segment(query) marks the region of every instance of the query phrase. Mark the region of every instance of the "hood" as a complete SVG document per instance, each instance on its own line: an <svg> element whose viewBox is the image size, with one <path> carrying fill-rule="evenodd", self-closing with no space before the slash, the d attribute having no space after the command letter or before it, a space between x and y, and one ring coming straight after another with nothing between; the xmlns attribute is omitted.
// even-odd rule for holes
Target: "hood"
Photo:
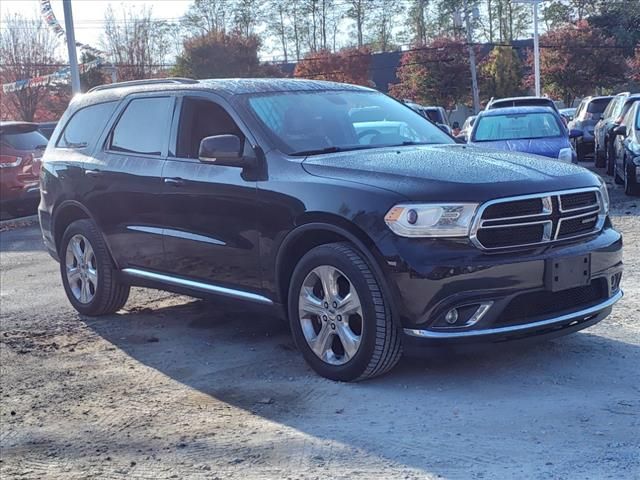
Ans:
<svg viewBox="0 0 640 480"><path fill-rule="evenodd" d="M575 165L520 153L498 151L464 145L413 146L365 150L310 156L303 161L303 168L312 175L360 183L396 192L413 201L462 201L477 202L499 197L594 186L599 186L598 177L586 169Z"/></svg>
<svg viewBox="0 0 640 480"><path fill-rule="evenodd" d="M541 139L530 139L512 140L484 142L473 144L482 147L507 151L528 153L557 159L559 153L562 148L570 148L569 140L565 137L553 137Z"/></svg>

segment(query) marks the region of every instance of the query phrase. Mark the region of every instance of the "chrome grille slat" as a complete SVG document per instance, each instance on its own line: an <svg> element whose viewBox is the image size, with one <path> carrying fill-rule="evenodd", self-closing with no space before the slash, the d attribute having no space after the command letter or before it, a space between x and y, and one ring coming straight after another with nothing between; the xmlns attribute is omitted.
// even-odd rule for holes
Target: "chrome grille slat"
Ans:
<svg viewBox="0 0 640 480"><path fill-rule="evenodd" d="M563 241L592 234L602 229L606 216L604 212L603 200L597 187L590 188L551 192L491 200L480 207L472 224L471 241L483 250L498 250L508 248L533 247L559 241ZM530 214L502 217L496 217L494 212L510 212L518 209L509 204L524 205L523 201L540 199L541 211L535 213L529 207ZM498 240L507 238L513 232L512 240L523 234L530 240L532 231L524 228L537 225L542 225L539 237L535 242L517 243ZM581 218L585 219L584 224L575 223ZM491 212L490 217L484 217L489 208ZM496 238L490 239L491 232L495 232ZM575 208L563 208L563 206L575 205ZM595 216L594 220L589 220Z"/></svg>

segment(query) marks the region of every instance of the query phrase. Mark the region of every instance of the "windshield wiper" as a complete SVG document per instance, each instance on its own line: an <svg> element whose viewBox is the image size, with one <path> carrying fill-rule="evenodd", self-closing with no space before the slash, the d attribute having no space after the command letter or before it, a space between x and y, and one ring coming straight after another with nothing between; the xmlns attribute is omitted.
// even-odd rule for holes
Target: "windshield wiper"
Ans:
<svg viewBox="0 0 640 480"><path fill-rule="evenodd" d="M377 145L356 145L352 146L346 146L342 147L338 146L330 146L318 149L303 150L290 153L291 156L306 156L323 154L327 153L331 153L351 151L355 150L376 148L380 146Z"/></svg>

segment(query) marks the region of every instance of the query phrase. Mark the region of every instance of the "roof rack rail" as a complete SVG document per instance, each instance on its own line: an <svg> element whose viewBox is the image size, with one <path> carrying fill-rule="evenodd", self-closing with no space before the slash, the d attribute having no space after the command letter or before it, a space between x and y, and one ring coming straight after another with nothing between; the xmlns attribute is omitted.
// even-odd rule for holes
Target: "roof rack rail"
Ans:
<svg viewBox="0 0 640 480"><path fill-rule="evenodd" d="M189 78L175 77L169 77L166 78L134 80L101 85L96 86L90 89L87 93L115 88L131 86L144 85L164 84L168 83L179 84L194 84L198 83L198 80Z"/></svg>

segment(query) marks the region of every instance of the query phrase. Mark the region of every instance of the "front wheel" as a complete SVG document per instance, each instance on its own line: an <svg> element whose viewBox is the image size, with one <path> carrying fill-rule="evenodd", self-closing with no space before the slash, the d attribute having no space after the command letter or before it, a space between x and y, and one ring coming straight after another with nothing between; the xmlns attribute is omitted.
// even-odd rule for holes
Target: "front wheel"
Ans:
<svg viewBox="0 0 640 480"><path fill-rule="evenodd" d="M130 287L117 279L117 273L103 238L97 227L91 220L83 219L71 223L63 234L60 250L60 265L62 280L68 299L78 312L85 315L97 316L116 312L124 306L129 296Z"/></svg>
<svg viewBox="0 0 640 480"><path fill-rule="evenodd" d="M293 273L289 289L288 306L290 324L295 342L308 364L320 375L333 380L350 381L374 377L387 372L397 363L401 355L400 330L392 319L390 306L381 288L380 281L359 252L349 243L334 243L319 246L311 250L300 260Z"/></svg>

